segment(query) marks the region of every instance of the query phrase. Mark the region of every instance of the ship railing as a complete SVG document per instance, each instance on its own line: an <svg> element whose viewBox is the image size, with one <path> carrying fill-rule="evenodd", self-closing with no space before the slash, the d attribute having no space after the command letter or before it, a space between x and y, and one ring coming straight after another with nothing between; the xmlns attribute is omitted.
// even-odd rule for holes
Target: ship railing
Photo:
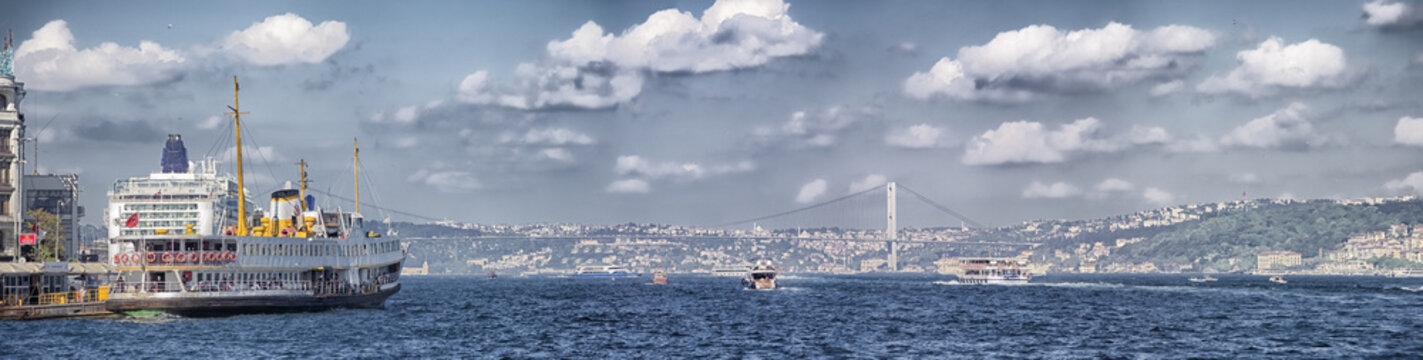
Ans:
<svg viewBox="0 0 1423 360"><path fill-rule="evenodd" d="M145 284L118 284L112 285L112 292L117 293L212 293L235 292L268 291L310 291L317 295L343 295L366 294L378 292L381 285L394 282L394 277L378 278L377 281L354 285L344 281L267 281L263 280L247 281L196 281L185 283L159 282L152 282ZM110 290L106 288L105 292L105 298Z"/></svg>
<svg viewBox="0 0 1423 360"><path fill-rule="evenodd" d="M89 303L107 301L109 293L109 286L100 286L100 287L69 291L45 293L40 294L35 304L38 305L54 305L78 303ZM17 305L24 305L22 303Z"/></svg>

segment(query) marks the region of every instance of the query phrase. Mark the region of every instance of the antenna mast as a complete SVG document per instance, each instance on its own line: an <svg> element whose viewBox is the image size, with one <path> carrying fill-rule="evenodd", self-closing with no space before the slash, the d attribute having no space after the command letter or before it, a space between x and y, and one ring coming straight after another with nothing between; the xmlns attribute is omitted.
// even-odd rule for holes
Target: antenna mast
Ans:
<svg viewBox="0 0 1423 360"><path fill-rule="evenodd" d="M355 213L360 214L359 177L359 149L357 143L357 139L353 137L353 166L355 178L353 178L355 190Z"/></svg>
<svg viewBox="0 0 1423 360"><path fill-rule="evenodd" d="M248 236L248 227L245 195L244 172L242 158L242 147L240 131L240 115L249 113L239 111L240 107L238 99L238 95L239 87L236 76L233 76L234 92L234 106L227 107L233 111L224 115L234 115L234 121L236 148L236 165L238 173L238 185L239 201L238 222L236 232L236 236Z"/></svg>

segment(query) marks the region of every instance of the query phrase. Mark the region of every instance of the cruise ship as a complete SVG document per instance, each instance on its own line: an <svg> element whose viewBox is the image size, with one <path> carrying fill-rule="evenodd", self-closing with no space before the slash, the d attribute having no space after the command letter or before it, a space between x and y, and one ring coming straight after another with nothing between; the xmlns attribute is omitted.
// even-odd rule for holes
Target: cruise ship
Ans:
<svg viewBox="0 0 1423 360"><path fill-rule="evenodd" d="M118 180L110 190L106 218L110 231L110 262L119 270L105 307L110 311L140 316L167 313L188 316L202 316L262 312L309 311L340 307L378 307L401 288L399 277L406 247L393 236L371 229L361 214L358 194L354 211L322 208L306 191L305 162L301 164L300 187L272 191L265 211L250 212L243 181L240 111L233 105L237 154L237 177L218 174L216 161L210 159L189 163L180 135L170 135L163 152L162 171L148 176ZM234 104L238 87L234 76ZM354 161L359 172L358 151Z"/></svg>

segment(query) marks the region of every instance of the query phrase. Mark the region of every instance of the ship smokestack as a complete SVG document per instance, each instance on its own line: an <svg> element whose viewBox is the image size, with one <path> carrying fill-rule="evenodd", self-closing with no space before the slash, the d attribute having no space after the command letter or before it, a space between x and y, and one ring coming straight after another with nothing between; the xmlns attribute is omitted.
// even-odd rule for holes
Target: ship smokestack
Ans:
<svg viewBox="0 0 1423 360"><path fill-rule="evenodd" d="M187 173L189 164L187 157L187 151L179 134L169 134L168 138L163 150L161 163L163 173Z"/></svg>

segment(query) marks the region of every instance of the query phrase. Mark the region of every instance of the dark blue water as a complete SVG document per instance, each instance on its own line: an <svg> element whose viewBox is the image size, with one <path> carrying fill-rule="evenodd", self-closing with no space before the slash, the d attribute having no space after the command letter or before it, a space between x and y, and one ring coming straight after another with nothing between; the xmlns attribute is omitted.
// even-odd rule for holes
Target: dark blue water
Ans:
<svg viewBox="0 0 1423 360"><path fill-rule="evenodd" d="M384 309L338 310L315 313L235 316L224 318L83 319L28 322L0 322L0 358L152 358L628 358L972 358L995 357L1060 358L1254 358L1423 357L1423 280L1361 277L1289 277L1290 284L1276 285L1254 276L1223 276L1218 283L1190 284L1184 275L1088 276L1045 276L1026 286L973 286L944 284L945 276L785 276L778 291L740 291L737 278L673 276L668 286L645 285L643 280L539 278L406 277L404 291L391 298Z"/></svg>

